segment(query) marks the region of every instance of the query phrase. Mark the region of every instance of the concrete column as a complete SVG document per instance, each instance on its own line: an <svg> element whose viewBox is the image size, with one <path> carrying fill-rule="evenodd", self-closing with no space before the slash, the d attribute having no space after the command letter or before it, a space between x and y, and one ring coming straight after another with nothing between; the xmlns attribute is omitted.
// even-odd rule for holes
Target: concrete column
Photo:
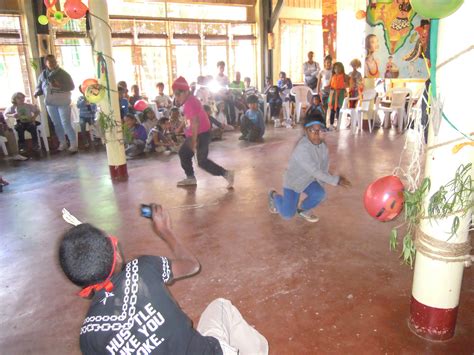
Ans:
<svg viewBox="0 0 474 355"><path fill-rule="evenodd" d="M117 127L106 133L106 145L107 155L110 173L113 180L126 180L128 176L124 146L123 143L122 124L120 116L120 108L114 69L114 64L112 59L111 30L109 23L109 18L107 2L102 0L90 0L89 3L91 30L91 37L93 45L95 63L97 64L97 52L101 52L107 62L108 76L108 83L110 87L110 103L107 97L99 103L101 111L107 114L113 112L113 117L117 125ZM102 80L101 84L106 85Z"/></svg>
<svg viewBox="0 0 474 355"><path fill-rule="evenodd" d="M433 254L417 251L414 274L409 325L413 332L422 337L433 340L447 340L454 336L464 268L466 261L461 257L449 261L439 260L439 249L430 246ZM467 73L471 73L474 60L474 50L465 51L471 46L474 35L474 23L470 19L470 14L474 13L474 1L465 1L463 5L456 13L439 21L438 57L437 64L437 91L444 102L444 111L447 116L458 129L467 134L474 131L474 121L466 111L465 103L471 102L470 80L459 80ZM462 139L457 142L433 149L429 149L426 156L425 175L431 179L431 190L424 203L426 209L431 195L453 178L459 166L474 162L474 154L472 146L463 147L456 155L451 151L455 144L468 141L468 139ZM421 231L430 237L443 242L448 240L454 215L447 218L430 221L424 218L420 225ZM459 139L463 136L450 126L445 120L441 120L439 131L436 136L435 122L430 122L430 127L428 147ZM463 217L459 212L460 224L458 231L447 243L454 244L464 243L469 239L468 231L472 214L468 213Z"/></svg>

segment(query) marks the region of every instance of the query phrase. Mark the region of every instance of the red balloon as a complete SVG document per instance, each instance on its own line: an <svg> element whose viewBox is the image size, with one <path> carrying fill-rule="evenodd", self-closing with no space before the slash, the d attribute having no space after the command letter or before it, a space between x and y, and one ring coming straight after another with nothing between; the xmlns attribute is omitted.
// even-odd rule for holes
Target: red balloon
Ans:
<svg viewBox="0 0 474 355"><path fill-rule="evenodd" d="M84 80L82 84L81 83L81 88L85 94L85 92L88 86L93 85L94 85L98 84L98 80L94 78L92 78Z"/></svg>
<svg viewBox="0 0 474 355"><path fill-rule="evenodd" d="M364 199L364 204L367 211L371 216L383 222L391 220L398 216L403 208L404 202L404 194L403 196L404 186L398 177L392 175L380 178L368 186L365 192Z"/></svg>
<svg viewBox="0 0 474 355"><path fill-rule="evenodd" d="M46 8L51 8L56 5L57 1L58 0L44 0L44 5L45 3Z"/></svg>
<svg viewBox="0 0 474 355"><path fill-rule="evenodd" d="M69 18L74 19L79 19L85 16L86 13L88 9L88 7L79 0L67 0L64 5L64 11Z"/></svg>
<svg viewBox="0 0 474 355"><path fill-rule="evenodd" d="M144 100L139 100L135 102L134 106L133 106L136 111L143 111L148 107L148 103Z"/></svg>

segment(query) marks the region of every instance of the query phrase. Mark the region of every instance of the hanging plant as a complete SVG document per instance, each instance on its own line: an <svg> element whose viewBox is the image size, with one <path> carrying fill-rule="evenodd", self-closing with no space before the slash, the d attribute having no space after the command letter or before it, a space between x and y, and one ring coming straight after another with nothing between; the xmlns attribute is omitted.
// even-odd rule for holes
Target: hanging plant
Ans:
<svg viewBox="0 0 474 355"><path fill-rule="evenodd" d="M425 178L422 182L419 188L412 192L408 191L404 191L405 223L392 229L390 236L390 250L396 250L398 243L398 230L405 226L403 241L402 251L400 256L405 263L413 267L416 249L414 241L416 232L419 227L421 219L429 219L431 223L433 220L446 218L455 215L447 241L451 239L458 231L460 224L460 217L463 217L474 208L473 197L474 187L471 175L472 163L459 166L453 179L441 186L430 198L428 205L427 211L425 211L423 202L425 197L429 191L431 186L431 182L429 178Z"/></svg>
<svg viewBox="0 0 474 355"><path fill-rule="evenodd" d="M98 123L101 134L104 138L105 144L106 144L112 141L117 141L122 144L127 141L131 140L131 131L126 125L122 124L118 124L114 118L113 111L107 114L101 110L98 117ZM122 139L116 139L116 133L122 133L123 137ZM108 132L113 138L108 140L105 138Z"/></svg>

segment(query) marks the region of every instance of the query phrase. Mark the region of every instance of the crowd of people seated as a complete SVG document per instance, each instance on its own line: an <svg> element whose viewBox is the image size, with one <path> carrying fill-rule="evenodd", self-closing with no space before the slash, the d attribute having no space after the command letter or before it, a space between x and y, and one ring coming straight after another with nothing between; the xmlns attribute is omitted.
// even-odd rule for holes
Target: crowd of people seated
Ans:
<svg viewBox="0 0 474 355"><path fill-rule="evenodd" d="M222 139L225 132L240 129L242 140L255 141L261 140L265 131L265 106L268 105L270 117L276 127L294 127L295 124L289 113L295 100L291 93L293 82L283 71L279 73L279 79L275 85L270 77L266 77L264 91L260 93L247 76L242 80L241 72L236 72L234 80L230 81L225 72L225 62L218 61L216 75L198 76L195 82L190 83L191 92L204 106L211 123L212 140ZM164 83L160 82L156 84L157 95L152 99L141 95L139 86L135 84L130 87L130 93L126 81L118 81L117 88L119 99L120 115L126 131L125 139L127 156L135 157L147 152L175 152L184 139L183 134L179 132L183 122L182 113L172 95L166 95ZM313 59L313 52L308 52L308 61L303 64L304 83L312 90L313 96L310 106L305 109L304 117L313 116L317 113L329 117L331 130L346 96L359 97L362 84L362 76L358 70L362 64L356 59L351 62L353 70L349 75L345 75L344 66L339 62L334 63L329 55L324 60L323 70ZM69 152L76 153L78 149L77 137L71 125L71 92L75 87L68 73L59 67L54 56L50 55L45 58L46 67L39 77L35 97L45 95L46 107L53 124L59 143L58 151L65 150L69 141ZM37 118L40 112L37 106L25 102L25 94L16 92L12 97L12 104L0 118L0 133L8 142L8 150L15 160L27 160L21 153L25 152L25 131L29 132L33 142L31 151L39 150L37 135ZM79 85L80 96L75 104L78 108L82 147L89 148L94 141L91 135L87 134L86 126L93 127L98 110L97 104L88 102L82 89ZM15 140L4 118L15 120Z"/></svg>

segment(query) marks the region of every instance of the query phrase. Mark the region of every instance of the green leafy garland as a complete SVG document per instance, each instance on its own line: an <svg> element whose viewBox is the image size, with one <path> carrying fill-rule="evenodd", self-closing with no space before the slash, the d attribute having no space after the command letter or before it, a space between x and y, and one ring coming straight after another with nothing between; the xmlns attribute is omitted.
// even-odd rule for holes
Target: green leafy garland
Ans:
<svg viewBox="0 0 474 355"><path fill-rule="evenodd" d="M124 124L120 125L117 122L114 118L113 111L107 114L103 111L99 112L98 122L105 141L105 134L108 130L111 134L116 127L122 130L117 130L117 132L122 132L124 138L118 141L123 144L124 142L128 142L132 140L132 134L128 126Z"/></svg>
<svg viewBox="0 0 474 355"><path fill-rule="evenodd" d="M414 242L415 234L421 220L427 218L431 221L434 219L443 219L448 217L454 215L450 233L448 240L454 236L458 230L460 225L460 213L462 218L474 208L473 197L474 187L471 175L472 163L465 165L460 165L456 171L454 178L444 185L441 186L430 198L427 211L425 211L423 203L425 197L429 191L431 186L431 180L428 178L424 178L419 188L412 192L406 190L404 193L405 222L391 230L390 239L390 250L396 250L398 245L398 231L401 227L406 226L404 233L402 252L400 256L407 265L413 266L416 248Z"/></svg>

